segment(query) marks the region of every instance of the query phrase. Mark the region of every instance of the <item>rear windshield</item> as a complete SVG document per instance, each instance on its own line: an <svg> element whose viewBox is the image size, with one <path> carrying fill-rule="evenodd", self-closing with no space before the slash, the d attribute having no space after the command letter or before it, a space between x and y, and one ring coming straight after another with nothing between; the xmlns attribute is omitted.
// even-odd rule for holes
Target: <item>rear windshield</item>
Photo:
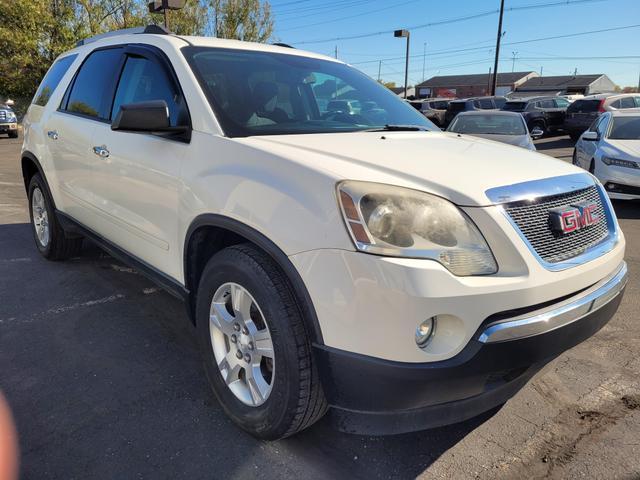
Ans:
<svg viewBox="0 0 640 480"><path fill-rule="evenodd" d="M619 140L640 140L640 116L628 116L623 117L614 117L612 126L610 131L609 138Z"/></svg>
<svg viewBox="0 0 640 480"><path fill-rule="evenodd" d="M527 103L525 102L506 102L506 103L502 108L502 110L509 111L515 111L517 112L524 111L526 107Z"/></svg>
<svg viewBox="0 0 640 480"><path fill-rule="evenodd" d="M455 117L452 123L447 130L458 133L477 134L514 135L525 135L526 131L521 115L501 115L488 113L481 115L477 115L461 114Z"/></svg>
<svg viewBox="0 0 640 480"><path fill-rule="evenodd" d="M595 99L588 100L577 100L568 106L567 112L574 113L588 113L597 112L599 108L601 100Z"/></svg>
<svg viewBox="0 0 640 480"><path fill-rule="evenodd" d="M431 108L434 109L442 110L446 110L449 102L445 100L446 101L431 101L430 104Z"/></svg>
<svg viewBox="0 0 640 480"><path fill-rule="evenodd" d="M466 102L450 102L448 106L448 110L453 111L464 111Z"/></svg>

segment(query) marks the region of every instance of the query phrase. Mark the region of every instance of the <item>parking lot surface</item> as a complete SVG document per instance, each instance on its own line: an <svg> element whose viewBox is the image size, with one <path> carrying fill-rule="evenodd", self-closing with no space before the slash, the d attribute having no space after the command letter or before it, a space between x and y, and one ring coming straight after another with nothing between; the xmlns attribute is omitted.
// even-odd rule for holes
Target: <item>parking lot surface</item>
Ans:
<svg viewBox="0 0 640 480"><path fill-rule="evenodd" d="M81 257L58 264L41 259L33 242L19 163L20 140L0 138L0 386L15 414L20 442L22 478L154 478L306 478L640 478L640 282L640 203L615 203L626 238L630 280L624 300L616 316L599 334L556 359L500 410L454 426L399 436L370 437L341 434L322 422L293 438L277 442L259 442L236 428L223 414L204 378L193 329L182 304L127 267L87 243ZM540 151L570 161L573 143L566 137L554 137L537 142Z"/></svg>

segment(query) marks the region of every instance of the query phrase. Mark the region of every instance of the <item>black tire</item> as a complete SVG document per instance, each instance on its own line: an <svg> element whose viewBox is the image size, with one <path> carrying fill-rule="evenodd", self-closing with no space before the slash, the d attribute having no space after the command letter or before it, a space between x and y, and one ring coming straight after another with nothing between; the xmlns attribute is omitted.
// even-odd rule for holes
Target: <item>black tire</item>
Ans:
<svg viewBox="0 0 640 480"><path fill-rule="evenodd" d="M82 238L70 238L66 236L55 214L52 201L48 193L45 182L39 173L35 173L29 183L28 194L30 218L32 231L36 245L40 253L46 258L50 260L63 260L71 257L76 256L80 253L82 245ZM44 206L46 210L49 231L48 240L45 245L38 237L34 222L33 199L36 190L39 190L44 200Z"/></svg>
<svg viewBox="0 0 640 480"><path fill-rule="evenodd" d="M214 393L228 416L241 428L257 438L268 440L280 439L294 434L312 425L326 413L327 405L313 361L310 340L306 332L302 315L287 279L270 257L249 243L229 247L217 253L207 262L198 289L196 303L196 322L198 337L207 376ZM250 406L240 401L227 385L217 365L211 339L209 322L211 303L218 288L228 282L239 284L250 293L263 314L272 339L275 365L271 390L265 402L257 406Z"/></svg>

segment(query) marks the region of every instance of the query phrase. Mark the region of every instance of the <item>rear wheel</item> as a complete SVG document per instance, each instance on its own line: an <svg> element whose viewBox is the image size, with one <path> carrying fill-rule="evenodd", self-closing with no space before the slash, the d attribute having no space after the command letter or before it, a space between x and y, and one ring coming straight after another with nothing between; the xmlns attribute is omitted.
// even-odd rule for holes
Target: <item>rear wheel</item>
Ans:
<svg viewBox="0 0 640 480"><path fill-rule="evenodd" d="M40 253L46 258L50 260L62 260L79 254L82 244L82 238L68 238L60 225L52 206L53 204L40 174L35 174L31 179L29 185L29 203L32 228L36 245Z"/></svg>
<svg viewBox="0 0 640 480"><path fill-rule="evenodd" d="M207 375L214 392L226 413L241 428L259 438L272 440L289 436L311 425L323 416L326 410L326 403L311 356L311 346L298 306L285 277L269 256L249 244L227 247L213 256L205 267L198 290L196 316L198 336Z"/></svg>
<svg viewBox="0 0 640 480"><path fill-rule="evenodd" d="M539 120L535 120L533 121L532 121L529 127L529 131L532 132L535 128L539 128L543 133L543 137L547 135L548 131L545 122Z"/></svg>

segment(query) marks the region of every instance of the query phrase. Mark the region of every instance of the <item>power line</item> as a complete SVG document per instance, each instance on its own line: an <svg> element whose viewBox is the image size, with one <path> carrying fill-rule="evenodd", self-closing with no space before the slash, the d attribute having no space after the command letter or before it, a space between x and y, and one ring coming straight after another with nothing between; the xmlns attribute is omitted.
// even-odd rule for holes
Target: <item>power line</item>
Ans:
<svg viewBox="0 0 640 480"><path fill-rule="evenodd" d="M494 10L486 11L459 17L412 26L405 28L408 30L415 30L440 25L461 22L493 15L500 12L496 9ZM505 11L511 11L528 10L553 7L558 6L563 6L608 1L606 0L564 0L562 1L556 1L543 4L538 3L506 8ZM395 30L384 30L380 31L360 34L348 36L323 39L310 40L299 42L289 42L297 45L323 43L330 41L339 41L364 38L375 36L389 34ZM329 23L337 20L332 20L322 23ZM303 28L310 25L305 25Z"/></svg>

